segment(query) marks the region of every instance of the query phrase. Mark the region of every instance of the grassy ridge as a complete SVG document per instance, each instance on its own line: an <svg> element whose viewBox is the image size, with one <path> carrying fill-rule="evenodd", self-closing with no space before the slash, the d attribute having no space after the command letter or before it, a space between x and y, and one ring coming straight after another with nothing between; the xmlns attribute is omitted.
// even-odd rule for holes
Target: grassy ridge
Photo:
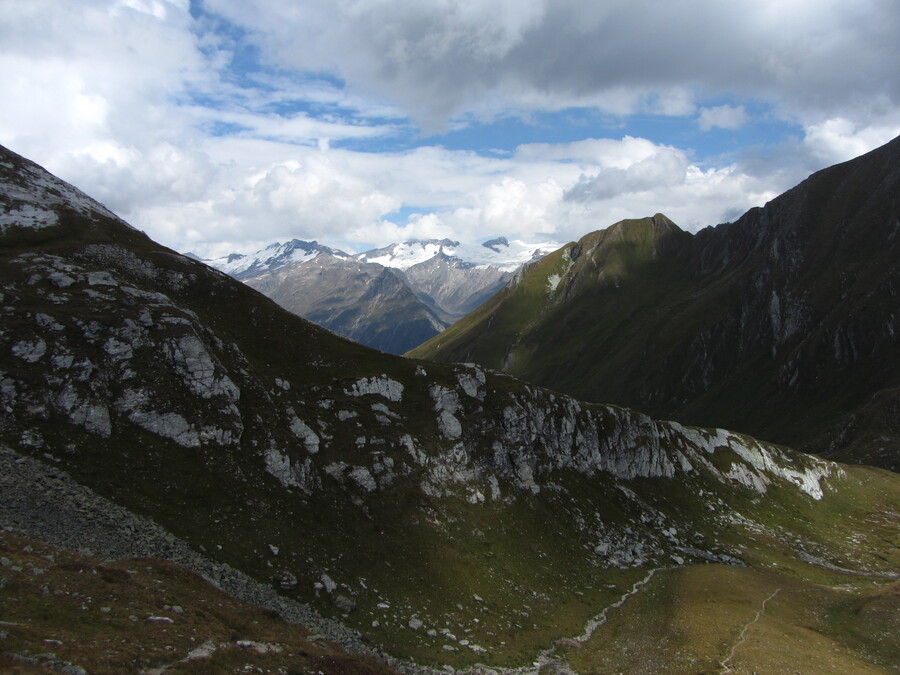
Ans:
<svg viewBox="0 0 900 675"><path fill-rule="evenodd" d="M409 353L415 357L447 362L473 361L585 400L618 404L689 424L736 429L777 442L854 461L900 470L900 437L894 424L900 371L896 326L900 280L896 218L900 180L900 143L899 139L855 160L821 171L761 208L752 209L735 222L687 235L663 216L620 222L568 245L543 264L526 267L517 281L493 297L485 306Z"/></svg>

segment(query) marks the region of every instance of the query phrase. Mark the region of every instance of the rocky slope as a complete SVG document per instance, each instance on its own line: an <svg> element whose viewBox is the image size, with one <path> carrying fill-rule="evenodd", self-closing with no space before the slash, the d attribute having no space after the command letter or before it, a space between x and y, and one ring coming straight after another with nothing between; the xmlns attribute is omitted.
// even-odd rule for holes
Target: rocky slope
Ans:
<svg viewBox="0 0 900 675"><path fill-rule="evenodd" d="M402 272L375 264L360 263L354 259L321 254L304 263L292 265L244 280L247 285L259 291L293 313L365 345L390 353L400 354L443 330L448 324L439 312L421 300L410 287Z"/></svg>
<svg viewBox="0 0 900 675"><path fill-rule="evenodd" d="M250 285L292 312L360 343L389 353L402 354L440 332L454 321L476 307L507 283L513 273L522 263L539 258L551 244L529 245L500 238L481 245L472 246L449 240L414 240L352 255L311 242L293 240L284 244L275 243L251 255L236 254L204 262Z"/></svg>
<svg viewBox="0 0 900 675"><path fill-rule="evenodd" d="M396 669L425 673L426 667L520 666L534 662L566 663L564 637L594 639L584 626L604 607L644 613L627 599L695 564L747 565L793 583L855 584L853 593L874 592L897 577L898 480L892 474L841 466L723 430L685 427L618 407L583 403L472 365L445 365L391 357L344 340L280 308L250 288L200 263L161 248L98 205L12 152L1 150L0 269L0 437L3 449L2 526L63 546L95 548L104 557L151 555L188 563L225 587L232 570L262 602L317 626L329 626L318 614L343 624L329 634L349 649L386 651ZM877 671L891 656L879 638L861 638L845 649ZM826 627L827 604L815 608L827 638L848 645L859 618L838 629ZM717 648L691 656L711 668L719 657ZM14 642L22 637L16 625L7 632ZM293 600L285 610L272 596Z"/></svg>
<svg viewBox="0 0 900 675"><path fill-rule="evenodd" d="M403 272L411 287L424 299L433 303L444 313L447 321L451 323L476 308L504 286L512 278L513 273L492 265L465 262L458 258L444 254L438 254L426 261L421 262L406 268Z"/></svg>
<svg viewBox="0 0 900 675"><path fill-rule="evenodd" d="M0 559L2 566L4 618L16 618L15 622L5 621L0 636L0 670L5 673L65 673L69 675L180 672L282 672L357 673L361 675L386 675L397 672L372 657L349 653L321 634L282 619L275 612L235 600L196 574L156 558L131 558L113 562L87 553L68 550L0 530ZM282 606L289 602L279 597Z"/></svg>
<svg viewBox="0 0 900 675"><path fill-rule="evenodd" d="M900 347L896 334L900 303L900 143L900 138L858 159L821 171L763 207L751 210L737 221L689 235L663 216L624 222L591 234L528 267L513 284L450 329L411 353L416 356L446 361L473 361L588 400L611 401L693 424L724 426L852 461L900 469L900 438L897 423Z"/></svg>

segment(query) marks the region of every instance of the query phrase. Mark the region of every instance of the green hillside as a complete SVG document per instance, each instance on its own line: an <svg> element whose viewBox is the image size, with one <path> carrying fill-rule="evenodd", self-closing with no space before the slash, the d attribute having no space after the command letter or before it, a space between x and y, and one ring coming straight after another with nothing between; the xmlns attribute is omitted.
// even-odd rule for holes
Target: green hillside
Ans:
<svg viewBox="0 0 900 675"><path fill-rule="evenodd" d="M821 171L760 209L753 209L736 221L689 235L662 216L621 222L589 235L523 270L514 282L457 324L410 352L413 357L449 362L474 362L589 401L612 402L690 424L722 426L851 461L900 469L900 439L897 422L900 357L896 320L900 312L900 220L900 139L855 160Z"/></svg>

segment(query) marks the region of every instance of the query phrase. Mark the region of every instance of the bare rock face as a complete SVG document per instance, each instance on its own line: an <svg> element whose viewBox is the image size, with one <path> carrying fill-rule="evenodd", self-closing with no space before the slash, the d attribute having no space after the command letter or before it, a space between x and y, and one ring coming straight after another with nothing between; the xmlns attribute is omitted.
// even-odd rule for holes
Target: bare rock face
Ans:
<svg viewBox="0 0 900 675"><path fill-rule="evenodd" d="M311 257L260 270L256 276L240 275L244 282L263 293L290 311L349 338L385 352L400 354L438 333L448 325L445 316L430 304L420 299L407 281L402 271L386 268L381 265L362 263L340 252L321 249Z"/></svg>
<svg viewBox="0 0 900 675"><path fill-rule="evenodd" d="M445 313L451 317L460 317L474 310L488 298L502 288L513 277L511 272L492 265L479 265L444 255L436 255L430 259L407 268L404 272L409 284L415 291L428 297Z"/></svg>
<svg viewBox="0 0 900 675"><path fill-rule="evenodd" d="M351 389L343 391L346 394L356 397L368 395L374 395L382 397L390 401L397 402L401 402L404 388L403 384L395 380L390 379L385 375L376 377L362 378L352 384Z"/></svg>

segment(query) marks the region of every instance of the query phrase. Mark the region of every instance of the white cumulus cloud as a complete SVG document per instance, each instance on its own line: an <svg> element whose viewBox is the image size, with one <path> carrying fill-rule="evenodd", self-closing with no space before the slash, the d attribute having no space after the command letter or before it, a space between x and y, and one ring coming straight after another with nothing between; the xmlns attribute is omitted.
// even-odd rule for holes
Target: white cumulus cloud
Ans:
<svg viewBox="0 0 900 675"><path fill-rule="evenodd" d="M350 247L384 244L411 236L474 239L500 235L571 239L620 219L664 212L685 228L697 229L767 200L819 168L854 157L900 134L900 9L895 0L763 0L656 2L652 0L436 0L422 4L400 0L83 0L4 0L0 20L0 75L5 87L0 111L0 142L74 183L167 246L184 250L237 249L295 236ZM684 121L683 128L706 138L752 127L758 114L792 129L775 143L697 156L691 136L654 138L652 120ZM462 134L492 120L520 120L532 142L503 144L499 153L422 141L416 130L454 129ZM539 116L571 109L595 113L599 126L546 134ZM633 114L650 121L641 133L618 131Z"/></svg>

